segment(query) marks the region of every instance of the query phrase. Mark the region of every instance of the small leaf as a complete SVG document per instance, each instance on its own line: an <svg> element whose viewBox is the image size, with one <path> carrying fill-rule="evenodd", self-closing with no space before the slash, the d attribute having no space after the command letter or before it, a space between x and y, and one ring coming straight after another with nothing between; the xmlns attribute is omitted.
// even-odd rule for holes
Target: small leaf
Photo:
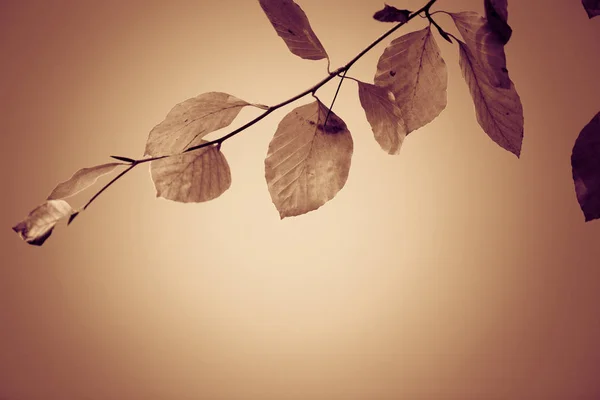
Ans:
<svg viewBox="0 0 600 400"><path fill-rule="evenodd" d="M600 111L582 130L575 142L571 158L572 172L578 201L585 217L586 222L600 218Z"/></svg>
<svg viewBox="0 0 600 400"><path fill-rule="evenodd" d="M506 60L503 43L497 34L496 35L485 18L475 12L462 12L460 13L452 13L451 15L467 46L489 79L490 83L495 86L507 89L511 87L511 83L506 66Z"/></svg>
<svg viewBox="0 0 600 400"><path fill-rule="evenodd" d="M521 151L523 136L523 128L524 122L522 105L518 93L510 80L510 87L506 89L492 85L486 72L466 44L459 41L459 65L474 102L478 122L491 139L499 145L519 157Z"/></svg>
<svg viewBox="0 0 600 400"><path fill-rule="evenodd" d="M133 163L137 160L135 160L131 158L121 156L117 156L111 155L110 157L117 160L129 163Z"/></svg>
<svg viewBox="0 0 600 400"><path fill-rule="evenodd" d="M189 147L199 144L202 138L208 134L231 124L242 108L251 104L228 94L220 92L208 92L175 105L167 115L164 121L153 128L149 135L146 145L145 155L152 156L159 156L179 153Z"/></svg>
<svg viewBox="0 0 600 400"><path fill-rule="evenodd" d="M259 0L261 6L263 10L278 34L284 41L291 52L296 55L304 59L317 60L328 58L326 51L312 29L306 15L299 5L292 0Z"/></svg>
<svg viewBox="0 0 600 400"><path fill-rule="evenodd" d="M218 197L231 186L231 175L228 163L217 146L212 145L183 154L157 160L151 162L151 174L158 197L183 203L208 201Z"/></svg>
<svg viewBox="0 0 600 400"><path fill-rule="evenodd" d="M331 111L325 129L323 125L329 111L319 100L293 110L282 119L269 145L268 154L265 160L265 175L272 200L279 212L281 218L300 215L317 209L331 199L342 189L348 177L353 149L353 141L345 123Z"/></svg>
<svg viewBox="0 0 600 400"><path fill-rule="evenodd" d="M69 179L57 185L48 197L47 199L50 200L62 199L70 197L82 191L91 186L96 182L98 178L111 172L117 167L125 164L117 163L109 163L88 168L84 168L79 170Z"/></svg>
<svg viewBox="0 0 600 400"><path fill-rule="evenodd" d="M374 19L381 22L400 22L404 23L408 21L408 18L411 12L409 10L403 9L402 10L386 4L384 4L384 8L381 10L376 12L373 16Z"/></svg>
<svg viewBox="0 0 600 400"><path fill-rule="evenodd" d="M582 0L582 3L586 11L588 16L590 19L596 16L600 15L600 0Z"/></svg>
<svg viewBox="0 0 600 400"><path fill-rule="evenodd" d="M376 85L390 90L395 98L406 126L407 134L431 122L443 111L447 104L447 88L448 80L446 64L442 58L440 50L429 27L407 34L392 41L381 56L377 65L377 70L374 80Z"/></svg>
<svg viewBox="0 0 600 400"><path fill-rule="evenodd" d="M508 16L508 0L484 0L484 2L486 17L491 28L503 44L508 43L512 34L512 28L507 24Z"/></svg>
<svg viewBox="0 0 600 400"><path fill-rule="evenodd" d="M406 135L406 128L402 118L400 108L396 105L393 93L386 89L378 86L362 82L358 82L360 102L366 114L367 119L371 126L376 140L380 145L382 149L391 154L399 154L402 143Z"/></svg>
<svg viewBox="0 0 600 400"><path fill-rule="evenodd" d="M30 212L27 218L15 225L12 229L21 236L21 238L30 244L40 246L49 238L56 224L62 219L70 216L74 212L71 207L65 200L48 200Z"/></svg>

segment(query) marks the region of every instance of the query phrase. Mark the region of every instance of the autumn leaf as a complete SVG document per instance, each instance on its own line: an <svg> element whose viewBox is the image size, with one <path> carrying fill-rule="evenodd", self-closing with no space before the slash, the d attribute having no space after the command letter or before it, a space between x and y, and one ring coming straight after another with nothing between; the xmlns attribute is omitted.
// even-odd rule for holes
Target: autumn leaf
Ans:
<svg viewBox="0 0 600 400"><path fill-rule="evenodd" d="M272 200L279 212L281 218L300 215L317 209L335 196L344 185L348 177L353 149L353 141L345 123L333 111L327 116L329 109L319 101L298 107L285 116L279 125L274 136L269 145L268 154L265 160L265 175ZM322 126L327 118L327 125Z"/></svg>
<svg viewBox="0 0 600 400"><path fill-rule="evenodd" d="M470 51L480 65L480 69L487 75L491 84L495 86L507 89L511 87L511 83L506 66L506 58L504 50L504 45L499 37L492 29L485 18L475 12L462 12L460 13L452 13L451 15L457 27Z"/></svg>
<svg viewBox="0 0 600 400"><path fill-rule="evenodd" d="M261 6L263 10L278 34L284 41L291 52L296 55L304 59L317 60L328 58L326 51L312 29L306 15L299 5L292 0L259 0Z"/></svg>
<svg viewBox="0 0 600 400"><path fill-rule="evenodd" d="M158 196L166 199L184 203L208 201L218 197L231 186L231 175L228 163L218 147L212 145L178 155L156 160L151 162L151 174Z"/></svg>
<svg viewBox="0 0 600 400"><path fill-rule="evenodd" d="M108 163L78 170L71 178L57 185L48 197L48 200L62 199L70 197L91 186L96 182L98 178L111 172L120 165L126 165L121 163Z"/></svg>
<svg viewBox="0 0 600 400"><path fill-rule="evenodd" d="M149 156L159 156L179 153L192 146L199 144L202 138L208 134L231 124L242 108L250 104L229 94L218 92L208 92L187 100L174 106L163 121L151 130L146 145L145 154Z"/></svg>
<svg viewBox="0 0 600 400"><path fill-rule="evenodd" d="M49 238L56 224L62 219L70 216L75 212L65 200L48 200L30 212L27 218L15 225L12 229L24 240L28 243L33 245L40 246Z"/></svg>
<svg viewBox="0 0 600 400"><path fill-rule="evenodd" d="M596 16L600 15L600 0L582 0L582 3L586 11L588 16L590 19Z"/></svg>
<svg viewBox="0 0 600 400"><path fill-rule="evenodd" d="M491 139L499 145L519 157L521 151L523 136L523 128L524 122L522 105L513 83L509 81L510 87L506 89L491 84L487 72L481 65L466 44L459 40L459 64L464 78L467 84L474 102L478 122Z"/></svg>
<svg viewBox="0 0 600 400"><path fill-rule="evenodd" d="M576 140L571 157L572 171L577 198L585 217L586 222L600 218L600 111L583 129Z"/></svg>
<svg viewBox="0 0 600 400"><path fill-rule="evenodd" d="M448 81L446 64L441 56L440 50L432 34L430 27L407 34L392 41L378 61L377 70L374 80L376 85L390 90L393 94L405 123L407 134L432 121L443 111L447 104L447 85Z"/></svg>
<svg viewBox="0 0 600 400"><path fill-rule="evenodd" d="M484 0L484 2L486 17L491 28L503 44L507 43L512 35L512 29L507 22L508 18L508 0Z"/></svg>
<svg viewBox="0 0 600 400"><path fill-rule="evenodd" d="M408 21L408 18L410 14L410 11L405 9L398 9L392 6L385 4L382 10L376 12L373 16L374 19L381 22L400 22L404 23Z"/></svg>
<svg viewBox="0 0 600 400"><path fill-rule="evenodd" d="M382 149L391 154L399 154L402 143L406 135L406 129L405 124L402 118L400 108L396 105L393 93L386 89L378 86L362 82L358 82L360 103L365 111L367 119L371 126L376 140L380 145Z"/></svg>

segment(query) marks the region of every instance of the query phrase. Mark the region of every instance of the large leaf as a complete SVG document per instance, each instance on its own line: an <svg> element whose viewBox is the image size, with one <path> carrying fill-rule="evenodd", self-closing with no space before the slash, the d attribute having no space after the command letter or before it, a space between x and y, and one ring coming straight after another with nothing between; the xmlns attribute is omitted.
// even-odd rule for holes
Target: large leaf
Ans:
<svg viewBox="0 0 600 400"><path fill-rule="evenodd" d="M600 15L600 0L582 0L582 3L586 11L588 16L590 19L596 16Z"/></svg>
<svg viewBox="0 0 600 400"><path fill-rule="evenodd" d="M62 199L70 197L91 186L96 182L98 178L111 172L119 165L126 165L121 163L108 163L78 170L71 178L57 185L48 197L48 200Z"/></svg>
<svg viewBox="0 0 600 400"><path fill-rule="evenodd" d="M218 92L208 92L175 105L162 122L153 128L149 135L146 147L145 154L151 156L157 156L180 153L187 148L198 144L205 135L229 125L244 107L250 104L229 94Z"/></svg>
<svg viewBox="0 0 600 400"><path fill-rule="evenodd" d="M158 197L184 203L209 201L219 196L231 186L231 175L228 163L218 147L212 145L182 154L157 160L151 162L151 174L157 193Z"/></svg>
<svg viewBox="0 0 600 400"><path fill-rule="evenodd" d="M522 145L524 120L522 105L518 93L510 80L510 87L506 89L493 85L490 81L486 71L481 65L466 44L459 40L459 64L464 78L469 88L475 107L478 122L483 129L495 143L519 157Z"/></svg>
<svg viewBox="0 0 600 400"><path fill-rule="evenodd" d="M383 9L376 12L373 16L374 19L381 22L400 22L404 23L408 21L408 18L410 14L410 11L405 9L398 9L392 6L385 4Z"/></svg>
<svg viewBox="0 0 600 400"><path fill-rule="evenodd" d="M22 221L15 225L12 229L21 236L21 238L30 244L40 246L49 238L56 224L62 219L70 216L74 212L70 205L65 200L48 200L30 212L28 216Z"/></svg>
<svg viewBox="0 0 600 400"><path fill-rule="evenodd" d="M506 66L506 58L504 50L504 44L500 38L492 29L485 18L475 12L463 12L459 13L452 13L451 15L456 25L471 53L472 53L482 69L488 77L491 85L507 89L511 87L511 83Z"/></svg>
<svg viewBox="0 0 600 400"><path fill-rule="evenodd" d="M486 17L490 26L499 38L503 44L507 43L512 35L512 29L508 23L508 0L484 0L484 2Z"/></svg>
<svg viewBox="0 0 600 400"><path fill-rule="evenodd" d="M600 111L582 130L575 143L572 154L571 159L573 177L578 201L587 221L600 218Z"/></svg>
<svg viewBox="0 0 600 400"><path fill-rule="evenodd" d="M306 15L299 5L292 0L259 0L261 6L277 33L284 41L291 52L296 55L304 59L317 60L328 58L326 51L312 29Z"/></svg>
<svg viewBox="0 0 600 400"><path fill-rule="evenodd" d="M371 126L376 140L380 145L382 149L391 154L399 154L402 143L406 135L406 127L401 115L401 109L396 105L394 95L388 89L362 82L358 82L360 103L365 111L367 119Z"/></svg>
<svg viewBox="0 0 600 400"><path fill-rule="evenodd" d="M271 197L282 218L299 215L315 210L334 197L344 185L348 177L353 149L352 137L344 122L332 112L327 116L329 109L319 101L296 108L283 118L278 127L274 136L269 145L268 154L265 160L265 175ZM324 127L326 117L328 121Z"/></svg>
<svg viewBox="0 0 600 400"><path fill-rule="evenodd" d="M441 56L440 50L429 27L422 30L410 33L392 41L378 61L377 70L374 80L376 85L388 89L393 93L405 123L408 134L432 121L443 111L447 103L447 85L448 81L446 64Z"/></svg>

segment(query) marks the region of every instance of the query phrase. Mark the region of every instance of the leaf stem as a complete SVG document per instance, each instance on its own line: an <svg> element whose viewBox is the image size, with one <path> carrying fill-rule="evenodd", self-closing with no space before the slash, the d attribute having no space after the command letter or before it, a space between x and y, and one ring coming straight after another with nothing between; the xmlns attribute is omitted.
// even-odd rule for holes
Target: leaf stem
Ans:
<svg viewBox="0 0 600 400"><path fill-rule="evenodd" d="M323 130L325 130L328 119L331 113L341 87L347 73L348 69L344 70L343 74L339 83L333 99L331 105L328 110L325 121L323 125Z"/></svg>

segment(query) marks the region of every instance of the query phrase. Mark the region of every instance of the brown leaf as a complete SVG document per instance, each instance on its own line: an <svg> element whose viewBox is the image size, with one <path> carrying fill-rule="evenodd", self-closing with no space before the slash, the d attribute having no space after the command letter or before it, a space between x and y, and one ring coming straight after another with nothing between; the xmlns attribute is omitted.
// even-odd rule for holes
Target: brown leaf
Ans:
<svg viewBox="0 0 600 400"><path fill-rule="evenodd" d="M508 24L508 0L484 0L484 2L486 17L491 28L504 45L507 43L512 35L512 29Z"/></svg>
<svg viewBox="0 0 600 400"><path fill-rule="evenodd" d="M596 16L600 15L600 0L582 0L582 3L586 11L588 16L590 19Z"/></svg>
<svg viewBox="0 0 600 400"><path fill-rule="evenodd" d="M269 145L268 154L265 160L265 175L271 197L282 218L304 214L317 209L335 196L344 185L348 177L353 149L352 137L345 124L338 116L331 112L327 121L327 126L323 126L329 110L319 100L312 103L296 108L283 118L278 127L274 136Z"/></svg>
<svg viewBox="0 0 600 400"><path fill-rule="evenodd" d="M571 156L572 172L578 201L583 212L586 221L589 221L600 218L600 111L583 129L576 140Z"/></svg>
<svg viewBox="0 0 600 400"><path fill-rule="evenodd" d="M304 59L317 60L328 58L326 51L312 29L306 15L299 5L292 0L259 0L261 6L263 10L278 34L284 41L291 52L296 55Z"/></svg>
<svg viewBox="0 0 600 400"><path fill-rule="evenodd" d="M376 140L380 145L382 149L391 154L399 154L402 143L406 135L406 129L405 124L402 118L400 108L396 105L393 93L386 89L378 86L362 82L358 82L360 103L365 111L367 119L371 126Z"/></svg>
<svg viewBox="0 0 600 400"><path fill-rule="evenodd" d="M390 90L394 95L406 126L407 134L433 121L443 110L447 103L447 85L448 81L446 65L429 27L425 29L407 34L392 41L380 58L377 66L377 70L374 80L376 85Z"/></svg>
<svg viewBox="0 0 600 400"><path fill-rule="evenodd" d="M157 156L180 153L187 148L199 144L202 138L208 134L231 124L242 108L250 104L229 94L218 92L208 92L175 105L162 122L153 128L149 135L146 145L145 154L149 156Z"/></svg>
<svg viewBox="0 0 600 400"><path fill-rule="evenodd" d="M151 174L158 197L183 203L208 201L218 197L231 186L231 175L228 163L218 147L212 145L182 154L157 160L151 162Z"/></svg>
<svg viewBox="0 0 600 400"><path fill-rule="evenodd" d="M482 71L487 75L491 84L495 86L507 89L511 87L511 83L506 66L506 60L503 42L499 37L492 29L485 18L475 12L463 12L459 13L452 13L451 15L457 27L470 51L481 66Z"/></svg>
<svg viewBox="0 0 600 400"><path fill-rule="evenodd" d="M48 197L48 200L62 199L70 197L91 186L96 182L98 178L111 172L120 165L126 165L121 163L109 163L88 168L84 168L79 170L69 179L57 185Z"/></svg>
<svg viewBox="0 0 600 400"><path fill-rule="evenodd" d="M465 43L459 41L459 64L464 78L468 86L474 102L477 118L480 125L493 141L505 149L513 153L519 157L522 145L524 121L522 103L511 80L509 89L502 88L492 85L487 74L469 48Z"/></svg>
<svg viewBox="0 0 600 400"><path fill-rule="evenodd" d="M12 229L24 240L28 243L33 245L40 246L49 238L56 224L62 219L70 216L74 211L66 201L62 200L48 200L30 212L27 218L15 225Z"/></svg>
<svg viewBox="0 0 600 400"><path fill-rule="evenodd" d="M392 6L385 4L382 10L376 12L373 16L374 19L381 22L400 22L404 23L408 21L408 18L410 14L410 11L405 9L398 9Z"/></svg>

